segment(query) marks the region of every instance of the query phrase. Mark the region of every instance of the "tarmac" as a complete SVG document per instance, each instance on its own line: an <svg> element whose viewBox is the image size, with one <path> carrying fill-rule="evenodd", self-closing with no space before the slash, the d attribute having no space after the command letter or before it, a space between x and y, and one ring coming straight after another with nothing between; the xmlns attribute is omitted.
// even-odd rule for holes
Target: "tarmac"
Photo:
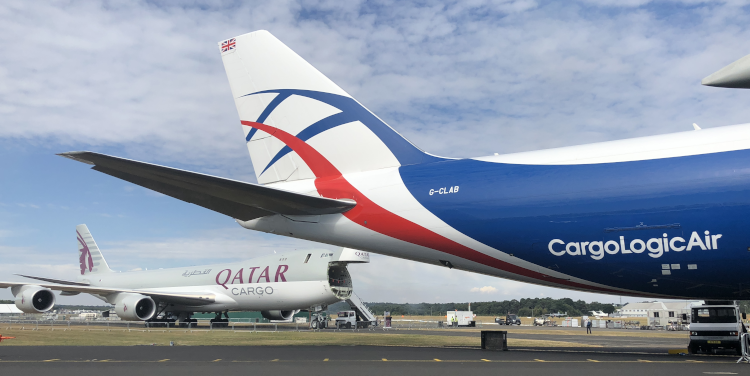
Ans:
<svg viewBox="0 0 750 376"><path fill-rule="evenodd" d="M526 375L585 376L651 374L677 372L681 375L730 374L750 374L750 364L736 364L737 357L721 356L684 356L674 355L601 352L597 353L553 350L526 350L494 351L460 348L427 348L348 346L310 346L228 347L221 346L169 347L136 346L128 347L63 347L2 346L0 350L0 366L4 374L43 374L66 375L94 374L119 375L149 374L170 375L219 374L223 375L274 374L330 375L334 374L363 375L405 374L411 376L498 374Z"/></svg>
<svg viewBox="0 0 750 376"><path fill-rule="evenodd" d="M640 349L644 351L665 352L669 349L686 349L689 341L687 332L669 332L672 333L683 333L685 338L664 338L649 336L638 336L641 332L637 330L609 329L592 329L596 334L586 335L586 328L552 327L512 326L508 338L539 340L563 341L610 348L625 348ZM462 336L480 337L480 330L447 329L440 331L430 331L424 330L414 331L424 335ZM482 330L505 330L509 327L499 326L485 326ZM580 335L576 334L549 334L550 331L570 332L571 330L580 331ZM391 332L402 334L408 330L397 330ZM630 332L634 336L627 336ZM652 334L647 331L645 334Z"/></svg>
<svg viewBox="0 0 750 376"><path fill-rule="evenodd" d="M570 334L571 328L512 327L508 338L565 341L601 347L539 348L510 347L510 351L493 351L470 347L457 348L349 346L156 346L8 346L0 343L0 369L7 374L21 373L67 375L94 374L131 375L148 372L163 375L208 374L235 375L253 373L280 375L294 373L329 376L333 374L362 375L404 374L414 376L495 374L499 372L523 375L586 376L648 374L679 372L680 376L689 375L712 375L750 374L750 364L737 364L737 355L667 355L667 349L685 349L688 337L664 338L634 330L599 329L594 335L579 334ZM381 333L456 336L480 336L480 331L471 329L429 330L375 330ZM368 330L342 330L340 335L357 335ZM489 326L482 330L503 330L507 327Z"/></svg>

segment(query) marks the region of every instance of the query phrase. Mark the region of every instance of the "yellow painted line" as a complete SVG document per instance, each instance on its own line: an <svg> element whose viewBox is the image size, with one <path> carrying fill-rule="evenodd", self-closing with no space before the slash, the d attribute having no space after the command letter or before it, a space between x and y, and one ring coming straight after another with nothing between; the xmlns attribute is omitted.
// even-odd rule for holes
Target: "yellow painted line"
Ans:
<svg viewBox="0 0 750 376"><path fill-rule="evenodd" d="M171 360L169 359L163 359L161 360L157 361L159 362L165 362Z"/></svg>
<svg viewBox="0 0 750 376"><path fill-rule="evenodd" d="M545 362L545 360L538 359L534 359L534 361L541 362Z"/></svg>
<svg viewBox="0 0 750 376"><path fill-rule="evenodd" d="M704 363L704 361L694 360L686 360L686 362L700 363Z"/></svg>
<svg viewBox="0 0 750 376"><path fill-rule="evenodd" d="M216 359L212 362L218 362L222 360L223 359Z"/></svg>
<svg viewBox="0 0 750 376"><path fill-rule="evenodd" d="M653 361L647 360L638 359L637 361L640 362L651 362Z"/></svg>
<svg viewBox="0 0 750 376"><path fill-rule="evenodd" d="M49 362L58 361L61 359L50 359L46 360L42 360L45 362Z"/></svg>
<svg viewBox="0 0 750 376"><path fill-rule="evenodd" d="M385 362L385 361L389 361L385 358L380 359Z"/></svg>
<svg viewBox="0 0 750 376"><path fill-rule="evenodd" d="M329 361L329 358L326 358L322 361L326 362Z"/></svg>
<svg viewBox="0 0 750 376"><path fill-rule="evenodd" d="M480 359L483 361L488 362L492 362L490 360L486 359Z"/></svg>
<svg viewBox="0 0 750 376"><path fill-rule="evenodd" d="M271 362L277 362L280 360L278 359L275 359L271 360Z"/></svg>
<svg viewBox="0 0 750 376"><path fill-rule="evenodd" d="M434 361L439 362L441 362L441 360L436 358L435 357Z"/></svg>
<svg viewBox="0 0 750 376"><path fill-rule="evenodd" d="M599 362L601 361L591 359L587 359L587 361L592 362Z"/></svg>

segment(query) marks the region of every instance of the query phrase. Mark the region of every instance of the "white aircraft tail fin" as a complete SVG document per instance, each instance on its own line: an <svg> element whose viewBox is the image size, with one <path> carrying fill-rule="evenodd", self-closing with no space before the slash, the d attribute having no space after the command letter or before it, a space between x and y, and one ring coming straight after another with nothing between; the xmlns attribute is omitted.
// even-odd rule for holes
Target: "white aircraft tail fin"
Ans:
<svg viewBox="0 0 750 376"><path fill-rule="evenodd" d="M263 184L312 178L436 161L441 159L423 152L395 131L301 57L268 32L261 30L219 42L223 61L240 118L251 158L259 183Z"/></svg>
<svg viewBox="0 0 750 376"><path fill-rule="evenodd" d="M79 252L78 252L81 275L85 275L103 273L110 273L112 272L92 236L89 230L85 224L76 226L78 248Z"/></svg>

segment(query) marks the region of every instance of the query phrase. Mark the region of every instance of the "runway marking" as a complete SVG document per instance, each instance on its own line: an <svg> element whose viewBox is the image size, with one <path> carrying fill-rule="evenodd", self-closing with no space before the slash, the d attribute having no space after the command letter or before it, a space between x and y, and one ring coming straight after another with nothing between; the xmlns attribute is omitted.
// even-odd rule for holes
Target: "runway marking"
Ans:
<svg viewBox="0 0 750 376"><path fill-rule="evenodd" d="M434 361L439 362L441 362L441 360L436 358L435 357Z"/></svg>
<svg viewBox="0 0 750 376"><path fill-rule="evenodd" d="M163 359L161 360L157 361L159 362L165 362L171 360L169 359Z"/></svg>
<svg viewBox="0 0 750 376"><path fill-rule="evenodd" d="M216 359L212 362L218 362L222 360L223 359Z"/></svg>
<svg viewBox="0 0 750 376"><path fill-rule="evenodd" d="M649 362L649 363L653 361L647 360L638 359L637 361L640 362Z"/></svg>
<svg viewBox="0 0 750 376"><path fill-rule="evenodd" d="M280 360L278 359L275 359L271 360L271 362L277 362Z"/></svg>
<svg viewBox="0 0 750 376"><path fill-rule="evenodd" d="M735 375L738 373L730 372L703 372L704 374L721 375Z"/></svg>
<svg viewBox="0 0 750 376"><path fill-rule="evenodd" d="M50 359L46 360L43 360L43 362L51 362L58 361L61 359Z"/></svg>
<svg viewBox="0 0 750 376"><path fill-rule="evenodd" d="M534 359L534 361L539 362L545 362L545 360L538 359Z"/></svg>
<svg viewBox="0 0 750 376"><path fill-rule="evenodd" d="M480 359L483 361L487 362L491 362L491 360L485 359Z"/></svg>
<svg viewBox="0 0 750 376"><path fill-rule="evenodd" d="M700 363L704 363L704 361L694 360L686 360L686 362Z"/></svg>
<svg viewBox="0 0 750 376"><path fill-rule="evenodd" d="M383 360L384 362L389 360L385 359L387 358L382 358L382 362Z"/></svg>
<svg viewBox="0 0 750 376"><path fill-rule="evenodd" d="M600 362L600 361L592 359L587 359L587 361L592 362Z"/></svg>
<svg viewBox="0 0 750 376"><path fill-rule="evenodd" d="M326 358L322 361L326 362L329 361L329 358Z"/></svg>

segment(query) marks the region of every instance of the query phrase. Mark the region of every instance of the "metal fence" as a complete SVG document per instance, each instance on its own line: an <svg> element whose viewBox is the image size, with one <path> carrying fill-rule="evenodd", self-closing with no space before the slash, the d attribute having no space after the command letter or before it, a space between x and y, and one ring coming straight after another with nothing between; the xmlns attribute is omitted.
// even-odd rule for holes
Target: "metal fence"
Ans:
<svg viewBox="0 0 750 376"><path fill-rule="evenodd" d="M268 332L291 331L313 331L307 322L271 323L261 323L254 319L232 319L226 323L211 323L209 319L179 324L174 322L150 323L135 321L103 320L36 320L5 318L0 320L0 329L60 331L76 330L93 331L143 331L152 332L175 330L230 330L236 332ZM438 321L410 320L393 320L390 328L385 328L382 321L376 326L365 328L352 327L351 329L337 328L334 322L330 321L328 328L321 330L346 331L406 330L452 329L447 323ZM484 323L478 321L475 328L482 328ZM455 330L465 329L465 327L460 327Z"/></svg>
<svg viewBox="0 0 750 376"><path fill-rule="evenodd" d="M0 323L0 328L22 330L43 330L52 331L56 330L113 331L119 330L126 331L142 331L193 330L224 330L258 332L296 331L309 330L308 323L265 323L251 322L247 320L224 323L212 323L208 320L200 320L193 322L179 324L174 322L152 323L133 321L100 320L80 321L2 319Z"/></svg>

